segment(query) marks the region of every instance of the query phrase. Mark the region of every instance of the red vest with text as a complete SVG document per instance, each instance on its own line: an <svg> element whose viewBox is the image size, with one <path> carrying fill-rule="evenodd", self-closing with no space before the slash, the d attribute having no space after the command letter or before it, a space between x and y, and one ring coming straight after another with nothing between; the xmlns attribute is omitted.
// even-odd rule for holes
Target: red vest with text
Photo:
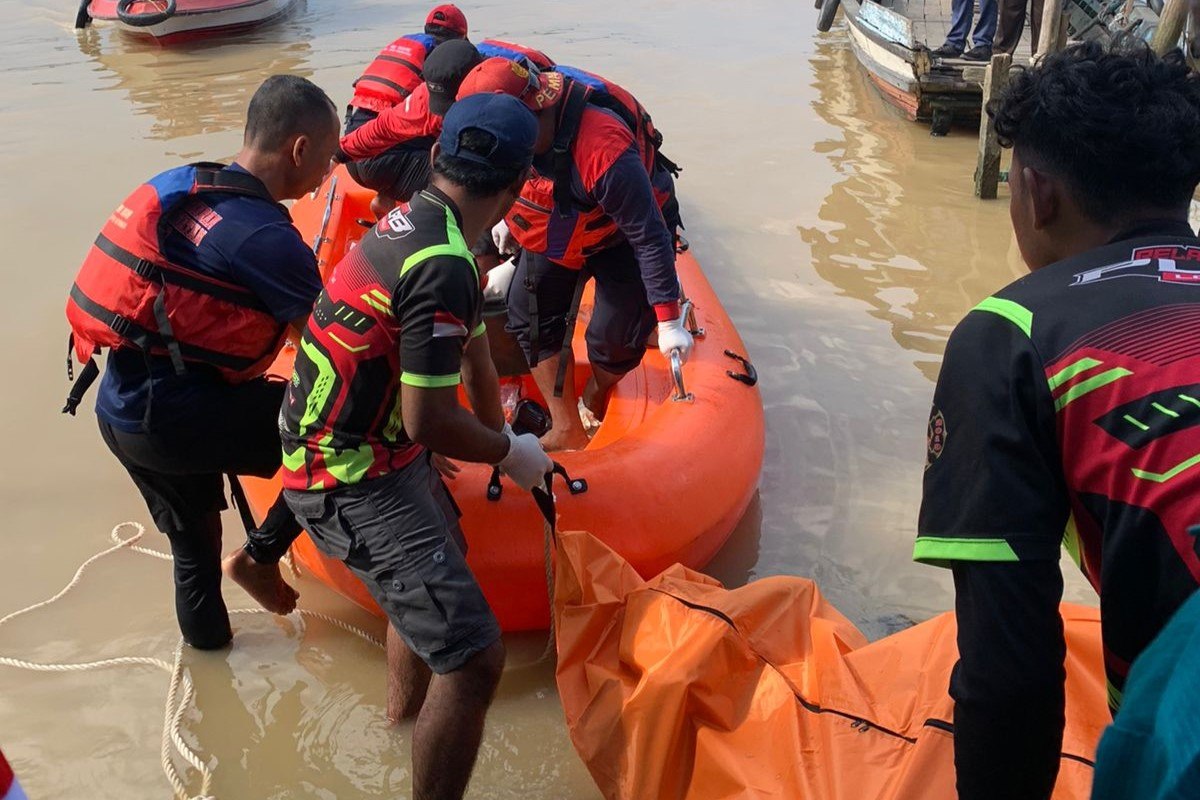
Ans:
<svg viewBox="0 0 1200 800"><path fill-rule="evenodd" d="M187 362L215 367L226 380L235 383L262 375L283 345L285 329L250 290L172 263L163 255L161 236L163 220L189 198L206 192L236 193L259 197L274 204L259 182L242 173L226 171L221 164L202 163L171 169L142 184L112 213L90 249L72 285L66 308L76 357L87 363L100 348L134 348L171 358L178 372L185 372Z"/></svg>
<svg viewBox="0 0 1200 800"><path fill-rule="evenodd" d="M552 69L566 75L550 175L534 171L506 219L513 236L522 247L569 268L581 268L588 256L614 245L621 237L615 223L598 205L581 202L570 189L575 174L588 194L599 179L618 157L627 150L632 137L654 189L660 208L672 198L673 188L667 173L678 172L678 167L659 153L662 138L643 106L626 90L610 81L572 67L557 66Z"/></svg>
<svg viewBox="0 0 1200 800"><path fill-rule="evenodd" d="M438 43L434 37L427 34L411 34L396 39L382 50L353 84L355 92L350 105L378 113L402 102L422 81L422 70L425 59Z"/></svg>

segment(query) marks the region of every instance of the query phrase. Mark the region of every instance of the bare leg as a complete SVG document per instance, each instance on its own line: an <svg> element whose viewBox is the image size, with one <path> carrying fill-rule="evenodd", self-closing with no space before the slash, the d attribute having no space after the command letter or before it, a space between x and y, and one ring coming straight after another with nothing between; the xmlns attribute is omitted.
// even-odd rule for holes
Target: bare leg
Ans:
<svg viewBox="0 0 1200 800"><path fill-rule="evenodd" d="M554 386L557 376L561 354L541 361L531 372L545 400L552 419L552 429L540 439L546 451L577 450L585 448L589 441L579 416L574 380L574 362L569 363L567 367L562 397L558 398L554 397Z"/></svg>
<svg viewBox="0 0 1200 800"><path fill-rule="evenodd" d="M414 800L460 800L464 794L477 757L486 715L502 673L505 656L503 642L499 641L477 654L458 670L442 675L435 675L430 684L428 697L418 717L413 736Z"/></svg>
<svg viewBox="0 0 1200 800"><path fill-rule="evenodd" d="M370 210L377 219L382 218L396 206L397 202L396 198L390 196L383 193L378 193L373 199L370 205Z"/></svg>
<svg viewBox="0 0 1200 800"><path fill-rule="evenodd" d="M599 420L603 420L612 390L623 376L609 372L592 364L592 375L585 387L582 398L585 405L595 416Z"/></svg>
<svg viewBox="0 0 1200 800"><path fill-rule="evenodd" d="M243 548L239 548L222 561L222 569L225 575L240 586L266 610L282 615L289 614L295 609L299 595L297 591L283 580L278 563L270 564L259 564Z"/></svg>
<svg viewBox="0 0 1200 800"><path fill-rule="evenodd" d="M417 715L424 704L432 673L427 666L407 645L399 635L394 626L389 623L387 634L387 719L394 724Z"/></svg>

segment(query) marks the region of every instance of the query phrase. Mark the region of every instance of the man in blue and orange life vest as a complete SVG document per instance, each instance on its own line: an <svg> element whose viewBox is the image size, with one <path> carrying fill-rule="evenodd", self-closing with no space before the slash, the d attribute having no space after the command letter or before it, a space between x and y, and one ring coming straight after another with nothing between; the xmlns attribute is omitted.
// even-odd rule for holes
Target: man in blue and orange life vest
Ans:
<svg viewBox="0 0 1200 800"><path fill-rule="evenodd" d="M344 563L363 582L389 618L387 715L393 721L417 715L413 736L413 796L427 800L456 800L463 796L478 750L484 719L504 666L500 627L467 564L457 508L431 463L430 451L467 461L495 464L518 485L529 490L554 466L532 434L515 435L505 421L484 325L481 277L468 246L501 218L518 195L528 173L536 131L535 119L521 103L505 96L485 96L454 104L432 151L432 183L413 198L409 210L393 209L336 265L304 331L281 418L284 497L319 549ZM474 413L458 403L460 382Z"/></svg>
<svg viewBox="0 0 1200 800"><path fill-rule="evenodd" d="M583 404L601 420L611 391L622 376L639 364L657 322L659 348L665 355L677 351L685 362L694 343L680 316L680 288L675 269L675 230L680 225L672 175L678 168L658 152L661 139L645 109L623 88L582 70L562 67L540 72L503 58L492 58L475 67L460 85L458 100L480 93L505 93L522 100L538 117L539 135L531 177L509 214L492 231L500 252L522 251L508 294L508 329L521 344L552 415L553 429L541 440L548 450L583 448L588 441L577 407L569 323L586 279L596 279L595 303L585 336L593 375L583 391Z"/></svg>
<svg viewBox="0 0 1200 800"><path fill-rule="evenodd" d="M424 81L402 102L380 112L374 118L348 130L341 140L336 160L349 163L352 176L362 176L366 164L377 163L378 182L391 184L394 188L387 197L379 198L372 208L378 216L390 209L394 201L404 201L428 183L430 165L428 154L441 129L442 118L455 99L459 85L468 72L485 58L502 57L547 69L554 67L554 62L542 52L516 44L493 39L485 39L476 45L463 39L444 43L428 55L423 66ZM390 154L404 154L384 161Z"/></svg>
<svg viewBox="0 0 1200 800"><path fill-rule="evenodd" d="M249 103L243 148L231 165L203 164L169 169L137 189L109 218L73 284L67 310L77 357L88 363L65 408L72 412L98 371L93 358L101 347L109 352L95 407L102 437L142 493L157 527L168 536L174 557L176 612L184 639L196 649L223 647L233 636L221 591L221 510L225 507L222 474L271 477L280 467L277 420L286 384L261 377L284 343L286 330L303 328L321 286L315 259L280 202L313 191L327 176L340 128L335 105L321 89L303 78L281 74L266 79ZM278 562L300 529L282 500L226 564L227 573L270 611L289 613L298 595L280 578Z"/></svg>
<svg viewBox="0 0 1200 800"><path fill-rule="evenodd" d="M450 3L433 7L427 16L423 32L399 37L382 49L353 85L355 91L346 112L345 133L350 134L389 109L406 102L415 89L422 84L426 59L443 43L467 39L468 22L462 11ZM428 145L423 149L396 146L377 153L374 157L353 163L348 169L358 184L378 192L371 208L378 218L400 201L405 201L428 181Z"/></svg>
<svg viewBox="0 0 1200 800"><path fill-rule="evenodd" d="M914 558L953 569L960 658L951 677L957 786L960 800L1041 800L1050 796L1060 764L1064 719L1064 637L1058 607L1063 591L1059 547L1067 551L1099 594L1109 705L1118 707L1130 665L1200 584L1200 546L1188 530L1200 517L1200 244L1189 223L1189 207L1200 178L1200 81L1177 51L1160 59L1140 42L1125 41L1107 53L1096 42L1069 48L1014 78L1006 94L989 108L1002 143L1013 147L1010 209L1017 245L1031 273L982 301L959 323L948 342L930 416L927 462Z"/></svg>

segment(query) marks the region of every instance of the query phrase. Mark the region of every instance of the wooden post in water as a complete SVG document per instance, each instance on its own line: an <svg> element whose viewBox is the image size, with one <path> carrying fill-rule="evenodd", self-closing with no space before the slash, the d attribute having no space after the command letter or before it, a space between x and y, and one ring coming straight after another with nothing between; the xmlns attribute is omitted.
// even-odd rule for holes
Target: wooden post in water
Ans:
<svg viewBox="0 0 1200 800"><path fill-rule="evenodd" d="M975 175L975 196L984 199L995 199L997 195L1001 158L1001 149L999 144L994 122L986 112L988 103L1000 95L1008 86L1012 56L1006 53L994 54L986 70L982 87L983 93L980 127L978 160ZM1047 4L1054 0L1046 0Z"/></svg>
<svg viewBox="0 0 1200 800"><path fill-rule="evenodd" d="M1042 58L1064 48L1066 41L1066 26L1064 16L1064 0L1045 0L1037 49L1037 58Z"/></svg>

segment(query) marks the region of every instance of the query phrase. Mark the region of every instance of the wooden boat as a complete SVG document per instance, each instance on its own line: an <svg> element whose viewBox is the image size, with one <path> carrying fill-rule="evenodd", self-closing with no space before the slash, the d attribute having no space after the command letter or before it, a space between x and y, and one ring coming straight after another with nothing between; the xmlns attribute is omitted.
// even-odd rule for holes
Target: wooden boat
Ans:
<svg viewBox="0 0 1200 800"><path fill-rule="evenodd" d="M930 121L934 134L945 134L955 120L974 121L980 116L985 63L956 58L937 58L931 53L945 41L950 27L953 0L820 0L818 30L828 30L839 6L844 10L851 47L864 70L885 99L912 120ZM1131 34L1146 39L1161 53L1177 42L1182 31L1185 0L1167 0L1165 11L1162 0L1060 0L1064 21L1063 40L1092 39L1107 41L1120 34ZM1028 65L1033 48L1028 24L1012 60L1014 65Z"/></svg>
<svg viewBox="0 0 1200 800"><path fill-rule="evenodd" d="M912 121L933 121L936 131L943 132L955 118L977 119L980 113L982 64L963 60L934 58L930 52L942 44L949 29L951 9L951 0L886 0L883 4L872 0L839 0L845 15L851 46L862 67L884 98ZM1027 37L1019 48L1018 53L1029 53Z"/></svg>
<svg viewBox="0 0 1200 800"><path fill-rule="evenodd" d="M576 495L559 488L560 527L592 531L647 576L677 562L697 568L708 562L729 536L755 494L764 448L764 417L760 395L747 376L754 368L727 353L745 357L746 348L696 260L686 252L679 257L677 272L694 308L695 324L705 330L681 373L686 399L675 400L679 389L670 364L654 349L616 388L604 422L585 450L555 455L573 478L586 480L587 491ZM504 630L544 629L550 621L542 520L531 497L504 479L500 498L489 500L490 467L470 463L449 486L463 514L462 524L469 545L468 560ZM337 170L314 197L302 198L291 210L297 226L317 251L324 276L374 221L368 207L374 193L357 186L342 167ZM378 608L359 581L338 561L328 560L302 535L292 550L302 569L360 605L378 613ZM252 509L260 519L279 492L279 479L243 480ZM576 377L581 389L589 373L582 336L593 306L590 288L584 299L575 336ZM531 377L501 366L506 391L541 399ZM294 351L286 348L271 371L290 378Z"/></svg>
<svg viewBox="0 0 1200 800"><path fill-rule="evenodd" d="M91 0L87 7L87 14L94 19L116 22L121 29L133 34L151 38L160 44L171 44L207 36L245 30L278 18L290 10L296 0Z"/></svg>

